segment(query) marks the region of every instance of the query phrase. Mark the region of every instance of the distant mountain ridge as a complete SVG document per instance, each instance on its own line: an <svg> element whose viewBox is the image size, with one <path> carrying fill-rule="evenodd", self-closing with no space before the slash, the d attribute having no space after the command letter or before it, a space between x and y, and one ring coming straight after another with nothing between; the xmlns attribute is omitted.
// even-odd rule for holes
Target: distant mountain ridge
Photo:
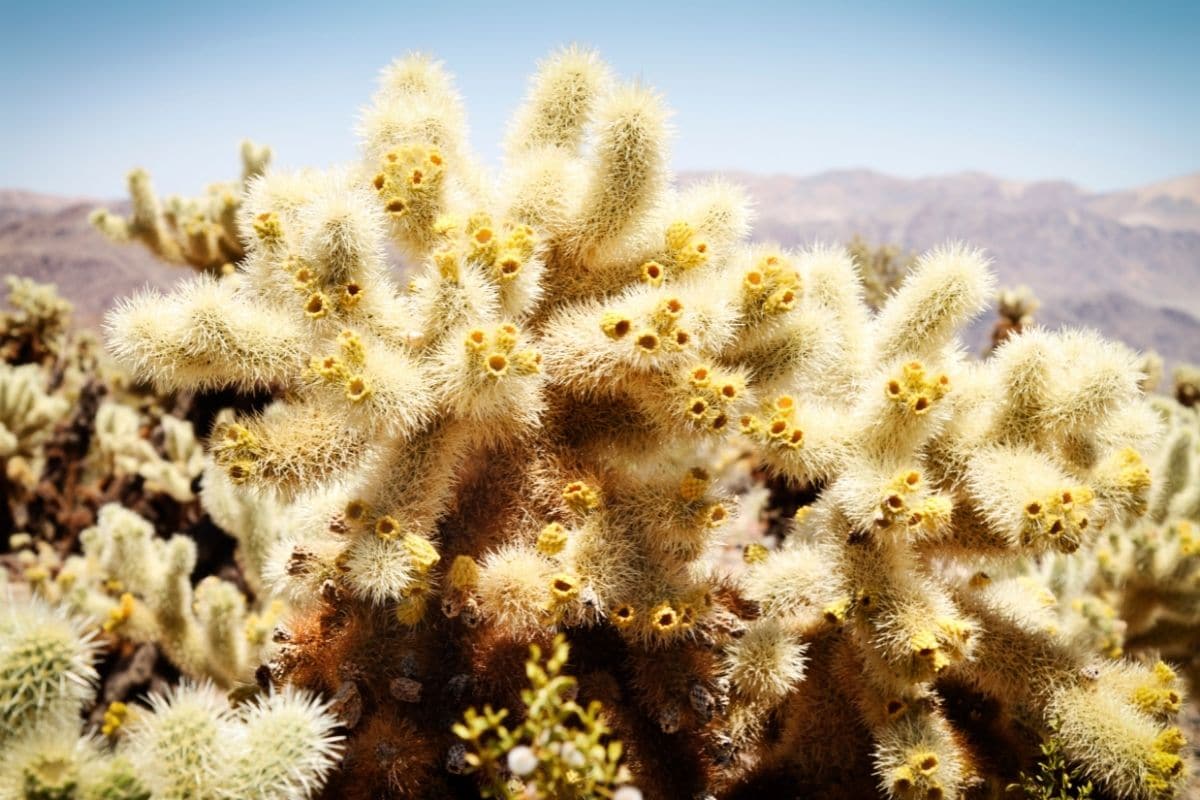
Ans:
<svg viewBox="0 0 1200 800"><path fill-rule="evenodd" d="M956 238L983 248L993 260L1001 285L1029 284L1044 304L1037 318L1046 325L1090 325L1141 349L1154 348L1170 361L1200 361L1200 173L1119 192L1091 193L1064 181L1013 182L974 172L908 180L866 170L843 170L802 177L725 172L683 173L679 179L685 184L718 174L745 187L756 203L755 238L797 247L818 240L844 243L857 233L876 243L889 242L920 251ZM159 263L140 247L113 245L89 227L86 216L100 201L0 189L0 274L15 273L58 284L62 293L76 303L79 323L94 327L113 300L147 284L163 288L191 271ZM991 320L978 321L971 346L979 346Z"/></svg>
<svg viewBox="0 0 1200 800"><path fill-rule="evenodd" d="M16 274L56 284L61 294L76 304L75 321L83 327L97 327L114 300L147 285L164 288L191 270L162 264L141 247L120 245L110 242L91 227L86 218L98 201L79 198L67 198L22 191L0 190L0 275Z"/></svg>

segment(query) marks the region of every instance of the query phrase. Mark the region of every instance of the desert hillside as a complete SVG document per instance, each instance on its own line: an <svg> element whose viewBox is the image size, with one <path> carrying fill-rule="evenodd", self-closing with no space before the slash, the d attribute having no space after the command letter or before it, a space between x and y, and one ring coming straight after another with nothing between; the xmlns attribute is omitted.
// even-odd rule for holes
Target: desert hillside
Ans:
<svg viewBox="0 0 1200 800"><path fill-rule="evenodd" d="M1047 324L1086 324L1142 348L1155 348L1170 361L1200 359L1200 174L1119 192L1094 195L1066 182L1014 183L975 173L911 180L857 170L829 172L809 177L729 173L724 176L746 186L756 202L755 236L795 246L814 241L846 241L857 233L874 242L892 242L918 250L955 238L982 246L993 259L1002 284L1028 283L1044 302L1038 319ZM147 284L163 286L186 272L159 265L140 248L112 245L89 227L85 216L98 201L0 190L0 274L15 273L57 283L63 293L77 304L80 323L95 326L112 300ZM975 327L976 346L981 342L989 322L982 319ZM705 177L707 173L682 175L684 183Z"/></svg>
<svg viewBox="0 0 1200 800"><path fill-rule="evenodd" d="M108 241L89 225L87 215L98 203L92 200L44 195L21 191L0 191L0 275L15 274L57 284L62 294L76 304L76 321L83 326L95 327L113 300L146 285L166 286L185 271L164 266L142 248L116 245Z"/></svg>

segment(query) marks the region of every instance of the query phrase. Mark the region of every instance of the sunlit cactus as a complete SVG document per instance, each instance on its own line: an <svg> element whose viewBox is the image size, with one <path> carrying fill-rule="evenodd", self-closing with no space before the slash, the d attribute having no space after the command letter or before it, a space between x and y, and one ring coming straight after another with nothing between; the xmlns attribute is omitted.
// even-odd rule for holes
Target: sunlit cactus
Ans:
<svg viewBox="0 0 1200 800"><path fill-rule="evenodd" d="M1075 553L1108 524L1132 518L1154 502L1142 456L1158 425L1141 400L1137 359L1091 333L1026 331L1009 339L985 366L967 362L956 335L990 299L992 280L983 255L957 243L924 254L873 316L850 254L818 245L801 252L745 243L750 212L743 192L719 181L676 191L667 169L668 112L654 91L617 81L592 53L570 48L543 62L507 135L503 169L492 177L467 153L463 106L442 66L422 55L393 62L360 121L361 161L329 171L267 172L251 181L236 213L246 256L228 278L194 277L169 294L146 293L126 301L107 318L110 351L129 369L164 390L270 391L275 400L262 411L223 418L207 444L216 468L203 494L214 516L238 528L254 580L295 608L275 636L280 647L259 680L323 693L348 733L345 759L328 790L342 797L446 797L471 787L465 751L447 723L471 706L517 707L526 646L567 635L581 701L602 700L634 782L647 797L750 796L769 790L937 800L1002 786L1035 758L1031 738L1055 728L1067 757L1108 793L1133 799L1169 796L1186 777L1162 670L1121 663L1094 669L1085 648L1047 627L1008 582L990 581L981 567L1043 553ZM784 544L734 581L717 573L714 546L738 511L715 466L732 442L749 449L781 480L819 492ZM186 544L166 544L174 608L185 598ZM411 272L403 290L393 283L389 244ZM991 704L999 716L984 723L963 709Z"/></svg>
<svg viewBox="0 0 1200 800"><path fill-rule="evenodd" d="M43 594L76 611L100 621L103 632L132 642L154 642L181 672L196 679L208 678L226 687L250 679L282 607L264 597L257 608L250 605L241 590L233 583L209 576L193 587L191 575L195 567L196 547L192 539L178 534L168 539L157 538L152 524L128 509L112 504L101 507L97 524L81 533L83 553L53 567L54 579L37 586Z"/></svg>
<svg viewBox="0 0 1200 800"><path fill-rule="evenodd" d="M1102 653L1125 652L1137 655L1161 657L1181 666L1193 690L1200 685L1200 418L1195 410L1163 397L1154 400L1167 425L1164 436L1152 458L1152 488L1148 496L1148 513L1124 525L1108 527L1079 566L1052 561L1040 566L1036 575L1068 604L1059 611L1063 622Z"/></svg>
<svg viewBox="0 0 1200 800"><path fill-rule="evenodd" d="M1001 345L1008 337L1021 332L1034 324L1034 315L1040 306L1039 301L1028 286L1021 285L1015 288L1007 288L999 291L996 304L997 320L994 325L991 336L991 346L993 350Z"/></svg>
<svg viewBox="0 0 1200 800"><path fill-rule="evenodd" d="M4 277L8 292L7 300L11 310L0 311L0 360L10 364L45 363L61 356L73 310L72 304L58 295L56 288L51 284L41 284L30 279L10 275Z"/></svg>
<svg viewBox="0 0 1200 800"><path fill-rule="evenodd" d="M137 168L128 175L128 188L132 209L128 218L103 209L96 209L90 219L93 225L106 236L118 242L138 241L163 261L189 266L200 271L217 274L229 271L245 255L243 242L239 238L237 218L246 184L266 170L271 158L271 149L246 140L241 145L242 174L238 180L208 185L204 194L193 198L169 197L164 200L157 197L148 172Z"/></svg>
<svg viewBox="0 0 1200 800"><path fill-rule="evenodd" d="M0 748L6 749L38 729L72 723L93 694L97 675L93 663L98 646L97 638L79 619L36 599L21 599L7 589L0 595Z"/></svg>

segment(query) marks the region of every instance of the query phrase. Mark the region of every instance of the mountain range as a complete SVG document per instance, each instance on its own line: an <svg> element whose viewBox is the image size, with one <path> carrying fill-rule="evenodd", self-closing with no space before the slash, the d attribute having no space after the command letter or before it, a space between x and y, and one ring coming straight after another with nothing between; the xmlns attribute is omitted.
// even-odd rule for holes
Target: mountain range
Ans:
<svg viewBox="0 0 1200 800"><path fill-rule="evenodd" d="M1169 361L1200 361L1200 173L1124 191L1093 193L1064 181L1012 182L973 172L918 179L898 178L866 170L842 170L805 177L738 173L690 172L678 177L685 184L716 175L745 186L756 205L754 237L798 247L815 241L848 242L854 235L919 251L956 239L983 248L992 260L1001 286L1029 285L1043 303L1036 320L1047 325L1088 325L1141 349L1155 349ZM79 323L94 327L113 300L147 284L165 288L188 270L161 265L140 247L113 245L88 226L86 216L100 201L0 189L0 274L13 273L53 282L76 304ZM972 328L971 347L979 348L992 321L984 317Z"/></svg>

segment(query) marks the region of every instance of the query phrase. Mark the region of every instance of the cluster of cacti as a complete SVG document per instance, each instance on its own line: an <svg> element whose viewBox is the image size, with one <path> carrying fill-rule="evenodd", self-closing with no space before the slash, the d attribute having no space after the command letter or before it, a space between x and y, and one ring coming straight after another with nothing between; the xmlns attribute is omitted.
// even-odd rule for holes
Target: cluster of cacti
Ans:
<svg viewBox="0 0 1200 800"><path fill-rule="evenodd" d="M746 243L746 199L720 182L675 193L667 177L665 109L650 90L616 83L592 54L569 49L543 64L509 132L502 176L492 182L465 151L461 104L442 68L421 56L393 63L362 120L362 163L329 172L268 173L251 182L237 213L247 255L230 279L195 278L170 294L135 297L109 317L109 346L124 364L162 389L272 390L277 400L261 412L223 420L210 441L227 500L240 490L252 499L229 517L254 532L264 581L296 608L280 631L270 681L325 692L348 733L346 756L330 790L340 796L439 797L478 791L450 726L469 706L519 707L517 678L527 644L567 634L582 702L601 699L634 781L651 798L805 792L835 796L948 798L996 790L1033 762L1038 739L1051 728L1073 769L1115 798L1167 798L1185 779L1172 670L1098 660L1050 625L1016 580L990 580L981 567L1052 550L1069 554L1146 503L1150 475L1138 455L1156 431L1133 355L1086 333L1013 336L984 367L965 362L955 334L989 300L990 278L979 254L955 245L922 257L872 318L850 255L818 247L798 254ZM747 574L736 582L717 573L712 555L735 504L714 487L712 463L732 439L745 442L776 475L820 493L778 552L750 549ZM384 253L389 241L416 270L406 290L394 288ZM278 533L263 513L289 521Z"/></svg>
<svg viewBox="0 0 1200 800"><path fill-rule="evenodd" d="M8 590L0 612L0 800L184 800L190 798L250 798L284 800L313 797L340 752L334 721L324 705L310 695L291 689L261 695L235 708L212 685L184 683L165 695L153 695L147 708L113 703L100 730L82 730L80 713L95 695L97 642L85 622L37 599L23 598Z"/></svg>
<svg viewBox="0 0 1200 800"><path fill-rule="evenodd" d="M1155 398L1155 406L1163 418L1166 432L1153 461L1153 489L1148 500L1148 512L1125 526L1113 526L1103 532L1089 557L1069 566L1052 560L1039 566L1036 575L1068 605L1059 610L1063 623L1109 656L1123 652L1155 654L1182 665L1194 688L1200 685L1200 417L1196 410L1164 398Z"/></svg>
<svg viewBox="0 0 1200 800"><path fill-rule="evenodd" d="M49 458L47 445L52 442L57 428L68 418L80 388L83 365L90 359L91 339L85 336L69 344L67 333L72 305L60 298L53 286L40 284L27 279L7 276L8 300L12 310L0 313L0 433L0 518L0 528L11 530L26 524L28 515L24 512L44 476Z"/></svg>
<svg viewBox="0 0 1200 800"><path fill-rule="evenodd" d="M161 200L156 194L149 175L144 169L135 169L127 175L131 212L128 218L100 208L91 215L91 223L106 236L118 242L138 241L164 261L188 266L207 273L220 274L232 271L233 265L244 257L245 253L238 231L238 216L247 184L265 171L270 162L271 150L247 140L241 146L242 173L240 179L207 185L203 195L192 198L173 196Z"/></svg>
<svg viewBox="0 0 1200 800"><path fill-rule="evenodd" d="M190 422L166 412L167 401L129 386L129 377L102 361L94 335L70 329L70 304L58 297L54 287L11 278L9 301L17 311L0 316L0 334L8 345L0 369L0 484L0 522L6 532L23 531L48 542L65 543L64 556L81 530L94 522L96 509L109 501L128 505L164 524L186 527L200 517L194 489L204 465L205 455Z"/></svg>
<svg viewBox="0 0 1200 800"><path fill-rule="evenodd" d="M210 575L193 587L191 577L196 568L197 548L194 539L178 533L167 539L156 537L153 525L132 511L110 503L100 508L97 524L81 532L82 553L63 559L45 543L37 547L27 536L12 544L19 545L18 558L31 585L40 596L81 616L101 621L103 632L120 641L154 643L181 673L195 679L207 679L225 687L251 681L284 606L263 595L256 606L235 583Z"/></svg>
<svg viewBox="0 0 1200 800"><path fill-rule="evenodd" d="M68 611L87 613L121 655L104 669L102 691L106 699L123 699L138 689L118 662L135 653L137 642L152 642L140 661L156 684L155 655L160 648L174 665L158 669L169 674L176 668L231 683L236 666L245 667L238 677L251 678L259 650L273 626L270 600L260 602L261 615L247 614L245 598L232 584L208 578L193 595L190 574L197 558L192 539L154 540L152 525L115 502L149 516L165 533L206 527L193 492L206 458L189 422L166 413L161 399L131 390L127 377L99 361L93 336L70 329L70 305L59 299L53 287L10 279L10 304L17 309L0 319L6 363L0 363L0 478L3 572L16 575L28 589ZM78 736L78 718L69 737L54 729L14 744L13 760L44 759L47 771L60 758L83 759L98 771L93 738ZM232 658L215 655L219 625L227 626ZM66 788L27 789L30 797L74 797ZM127 573L144 580L122 584ZM83 540L83 554L69 555ZM112 543L124 536L125 551ZM12 790L13 771L6 785Z"/></svg>
<svg viewBox="0 0 1200 800"><path fill-rule="evenodd" d="M993 327L991 335L991 349L994 350L1011 336L1020 333L1034 324L1034 314L1040 306L1040 302L1028 286L1022 285L1015 288L1004 288L997 293L996 308L998 318Z"/></svg>

